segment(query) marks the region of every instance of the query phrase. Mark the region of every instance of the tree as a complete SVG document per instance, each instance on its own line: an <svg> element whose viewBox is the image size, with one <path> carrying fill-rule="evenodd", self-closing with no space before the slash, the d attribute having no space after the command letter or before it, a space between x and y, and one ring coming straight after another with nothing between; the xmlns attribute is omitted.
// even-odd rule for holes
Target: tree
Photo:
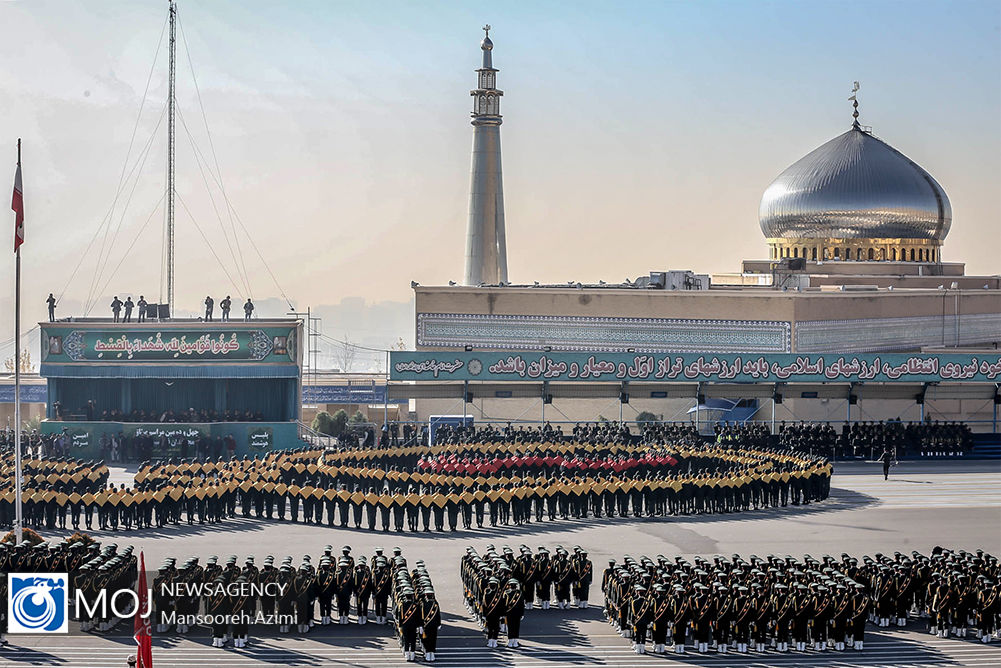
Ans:
<svg viewBox="0 0 1001 668"><path fill-rule="evenodd" d="M358 350L350 341L345 333L343 342L339 342L339 347L335 349L334 358L341 371L347 373L351 371L354 365Z"/></svg>
<svg viewBox="0 0 1001 668"><path fill-rule="evenodd" d="M20 353L20 371L23 373L28 373L32 372L33 368L30 351L26 349ZM4 367L7 373L15 373L15 357L12 356L4 361Z"/></svg>
<svg viewBox="0 0 1001 668"><path fill-rule="evenodd" d="M348 421L348 415L345 410L340 409L332 416L331 427L331 435L338 437L344 434Z"/></svg>
<svg viewBox="0 0 1001 668"><path fill-rule="evenodd" d="M311 423L311 429L317 433L331 435L331 431L332 417L328 411L319 411Z"/></svg>
<svg viewBox="0 0 1001 668"><path fill-rule="evenodd" d="M356 413L351 417L350 421L353 423L363 423L367 421L366 416L360 411L356 411Z"/></svg>
<svg viewBox="0 0 1001 668"><path fill-rule="evenodd" d="M319 433L337 437L341 436L345 430L349 419L345 410L341 409L332 415L326 411L319 412L311 423L311 428L315 431Z"/></svg>
<svg viewBox="0 0 1001 668"><path fill-rule="evenodd" d="M637 414L635 421L639 423L644 422L655 422L661 420L660 416L658 416L648 411L642 411Z"/></svg>

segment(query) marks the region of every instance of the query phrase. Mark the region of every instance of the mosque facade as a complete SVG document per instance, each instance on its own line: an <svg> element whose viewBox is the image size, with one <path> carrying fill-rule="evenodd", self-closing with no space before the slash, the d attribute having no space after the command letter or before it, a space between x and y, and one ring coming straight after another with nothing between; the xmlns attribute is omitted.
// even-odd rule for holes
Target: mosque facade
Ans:
<svg viewBox="0 0 1001 668"><path fill-rule="evenodd" d="M961 262L945 262L941 251L952 224L952 208L944 188L927 171L858 122L857 102L849 130L811 151L780 174L763 192L758 221L765 239L768 258L744 260L738 272L708 276L688 271L655 271L623 284L583 284L541 285L532 281L486 280L446 286L414 286L417 350L497 350L713 353L845 353L900 352L955 348L996 350L1001 343L1001 276L969 276ZM429 405L418 413L444 408ZM499 405L487 412L498 416Z"/></svg>

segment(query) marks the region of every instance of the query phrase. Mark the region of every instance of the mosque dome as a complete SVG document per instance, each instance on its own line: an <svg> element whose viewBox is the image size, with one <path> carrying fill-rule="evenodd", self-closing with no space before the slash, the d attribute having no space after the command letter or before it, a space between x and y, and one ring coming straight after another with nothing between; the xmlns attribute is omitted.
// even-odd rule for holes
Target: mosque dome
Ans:
<svg viewBox="0 0 1001 668"><path fill-rule="evenodd" d="M849 131L827 142L792 165L779 175L764 192L759 209L760 226L773 249L773 257L800 257L799 253L782 253L784 246L803 246L803 253L815 253L817 239L835 248L841 246L836 257L830 253L814 259L938 260L937 249L950 230L952 216L951 205L943 189L931 175L903 154L856 124ZM876 247L875 257L869 250Z"/></svg>

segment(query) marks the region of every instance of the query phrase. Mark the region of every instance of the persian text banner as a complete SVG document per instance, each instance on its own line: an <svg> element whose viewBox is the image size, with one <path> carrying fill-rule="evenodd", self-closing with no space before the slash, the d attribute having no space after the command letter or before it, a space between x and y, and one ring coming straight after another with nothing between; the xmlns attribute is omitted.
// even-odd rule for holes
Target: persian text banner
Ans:
<svg viewBox="0 0 1001 668"><path fill-rule="evenodd" d="M425 380L511 381L544 380L554 381L767 382L1001 382L1001 355L931 354L807 355L785 354L749 354L745 355L695 354L590 353L484 352L391 352L391 379L396 381Z"/></svg>
<svg viewBox="0 0 1001 668"><path fill-rule="evenodd" d="M47 328L43 327L41 340L42 346L42 361L48 363L110 363L115 364L153 362L188 363L223 362L296 363L297 330L286 327L205 329L121 330Z"/></svg>

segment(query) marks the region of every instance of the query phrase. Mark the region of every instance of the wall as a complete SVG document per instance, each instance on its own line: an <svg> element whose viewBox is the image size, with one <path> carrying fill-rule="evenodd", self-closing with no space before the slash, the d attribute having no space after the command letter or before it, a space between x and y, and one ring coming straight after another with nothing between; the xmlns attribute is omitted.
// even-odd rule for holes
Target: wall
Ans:
<svg viewBox="0 0 1001 668"><path fill-rule="evenodd" d="M970 422L974 432L992 432L993 404L989 401L929 399L925 405L925 416L930 419ZM775 407L776 421L828 421L839 426L847 417L847 399L787 399ZM475 399L465 410L478 421L539 421L542 415L540 399ZM599 415L611 420L618 420L619 404L617 400L555 398L553 404L545 406L545 420L555 422L584 422L597 420ZM851 407L851 421L868 421L894 419L919 421L922 408L911 400L863 400ZM639 411L648 411L668 421L687 421L695 418L686 412L695 405L695 399L638 399L634 394L629 404L623 406L623 420L634 420ZM425 422L432 415L463 415L463 405L460 399L421 399L416 401L418 421ZM769 423L772 412L771 401L763 399L755 420Z"/></svg>
<svg viewBox="0 0 1001 668"><path fill-rule="evenodd" d="M994 290L925 290L854 292L781 292L765 289L694 291L670 291L612 288L467 288L457 287L418 287L416 291L416 340L418 350L461 350L466 344L485 349L626 350L657 352L849 352L907 351L927 346L956 345L964 345L1001 342L1001 292Z"/></svg>
<svg viewBox="0 0 1001 668"><path fill-rule="evenodd" d="M293 422L258 422L248 423L240 422L204 423L189 425L182 423L144 424L109 422L74 422L46 420L42 422L42 434L59 433L65 428L71 434L86 435L87 446L73 448L70 454L75 457L84 459L101 457L99 443L102 435L109 434L126 433L138 426L153 428L175 429L188 427L196 429L214 438L232 435L236 440L236 456L252 456L274 450L299 447L301 443L298 439L298 425ZM270 448L256 449L250 447L249 434L261 428L270 428L272 432L272 443ZM193 447L189 452L189 456L194 456Z"/></svg>

